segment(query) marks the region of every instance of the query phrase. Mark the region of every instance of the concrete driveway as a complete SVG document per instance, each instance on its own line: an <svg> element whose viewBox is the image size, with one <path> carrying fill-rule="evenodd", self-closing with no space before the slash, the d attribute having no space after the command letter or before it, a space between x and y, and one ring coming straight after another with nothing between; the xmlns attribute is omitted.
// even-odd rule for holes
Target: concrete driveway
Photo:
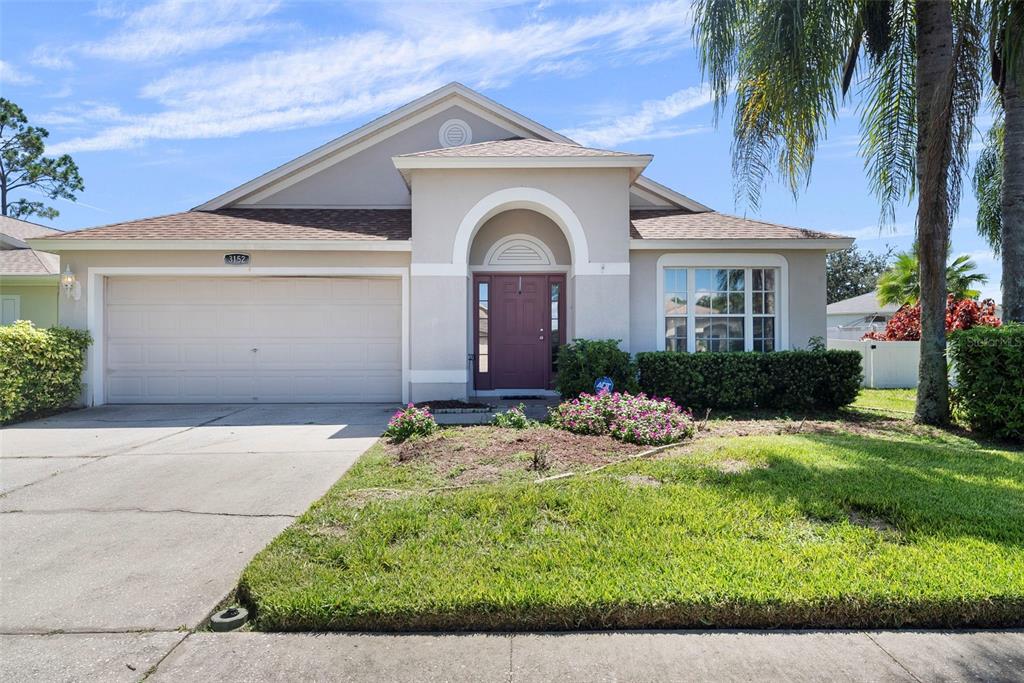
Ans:
<svg viewBox="0 0 1024 683"><path fill-rule="evenodd" d="M247 561L330 487L382 431L394 407L382 405L171 405L163 406L111 406L77 411L0 430L0 638L0 679L31 677L22 665L87 648L66 661L114 662L127 679L137 678L206 617L235 584ZM47 635L54 634L96 634L89 638ZM104 679L115 672L103 668Z"/></svg>

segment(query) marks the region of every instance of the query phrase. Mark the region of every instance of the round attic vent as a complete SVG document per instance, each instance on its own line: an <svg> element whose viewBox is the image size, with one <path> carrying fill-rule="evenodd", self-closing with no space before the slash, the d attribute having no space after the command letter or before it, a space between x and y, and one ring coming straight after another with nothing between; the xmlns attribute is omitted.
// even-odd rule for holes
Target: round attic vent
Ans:
<svg viewBox="0 0 1024 683"><path fill-rule="evenodd" d="M442 147L451 147L464 145L472 142L472 131L469 125L465 121L458 119L450 119L442 124L439 131L439 141Z"/></svg>

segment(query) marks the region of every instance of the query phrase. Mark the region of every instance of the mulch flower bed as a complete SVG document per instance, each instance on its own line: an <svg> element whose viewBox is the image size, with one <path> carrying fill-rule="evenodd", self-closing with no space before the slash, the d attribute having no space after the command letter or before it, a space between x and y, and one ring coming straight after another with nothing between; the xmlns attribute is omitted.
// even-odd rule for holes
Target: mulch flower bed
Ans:
<svg viewBox="0 0 1024 683"><path fill-rule="evenodd" d="M546 427L534 427L520 430L481 426L471 426L443 430L429 436L386 446L399 462L429 463L439 475L448 477L456 483L495 481L507 473L536 469L534 455L539 453L545 465L544 474L553 474L607 464L644 451L647 447L619 442L609 436L584 436Z"/></svg>

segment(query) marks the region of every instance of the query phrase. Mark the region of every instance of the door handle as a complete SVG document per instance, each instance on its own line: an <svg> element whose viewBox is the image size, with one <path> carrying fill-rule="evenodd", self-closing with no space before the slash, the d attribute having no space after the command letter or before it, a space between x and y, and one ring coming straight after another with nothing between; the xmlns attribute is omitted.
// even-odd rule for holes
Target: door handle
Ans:
<svg viewBox="0 0 1024 683"><path fill-rule="evenodd" d="M543 341L545 337L543 336L545 335L540 335L539 340Z"/></svg>

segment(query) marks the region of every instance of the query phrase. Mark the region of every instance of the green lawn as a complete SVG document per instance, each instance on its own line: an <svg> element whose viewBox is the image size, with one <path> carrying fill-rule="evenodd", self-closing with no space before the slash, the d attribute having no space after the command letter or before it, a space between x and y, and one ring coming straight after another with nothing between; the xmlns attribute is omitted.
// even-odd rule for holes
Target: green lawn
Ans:
<svg viewBox="0 0 1024 683"><path fill-rule="evenodd" d="M706 436L681 449L642 459L626 460L598 472L535 484L534 475L509 470L488 483L450 490L451 473L424 458L399 462L385 445L375 446L311 509L254 559L242 576L238 594L255 612L254 628L265 630L565 629L594 628L811 626L850 627L1019 625L1024 622L1024 452L982 446L966 437L904 425L898 431L871 433L822 432L748 436Z"/></svg>
<svg viewBox="0 0 1024 683"><path fill-rule="evenodd" d="M916 394L916 389L862 389L852 406L856 408L889 412L913 414L915 408Z"/></svg>

